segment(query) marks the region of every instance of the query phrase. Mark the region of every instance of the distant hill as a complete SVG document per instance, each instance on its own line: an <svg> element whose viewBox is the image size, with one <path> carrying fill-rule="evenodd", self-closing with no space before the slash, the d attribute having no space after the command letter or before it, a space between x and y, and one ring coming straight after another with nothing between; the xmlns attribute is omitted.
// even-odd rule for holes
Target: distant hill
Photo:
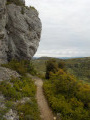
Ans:
<svg viewBox="0 0 90 120"><path fill-rule="evenodd" d="M53 58L54 59L58 62L60 61L64 61L66 64L67 72L71 73L69 74L73 74L80 80L82 80L86 82L90 82L90 57L86 57L84 58L73 58L65 59L57 58ZM52 58L53 57L39 57L41 58L34 59L33 62L36 68L36 70L43 74L45 74L45 64L47 60L52 59Z"/></svg>
<svg viewBox="0 0 90 120"><path fill-rule="evenodd" d="M81 58L85 58L83 57L49 57L43 56L45 57L33 57L33 59L41 59L45 60L46 58L46 60L54 58L52 59L68 59Z"/></svg>
<svg viewBox="0 0 90 120"><path fill-rule="evenodd" d="M69 59L65 61L66 63L66 65L68 72L74 74L79 80L83 80L89 82L90 82L90 57L84 57L86 58L81 58Z"/></svg>

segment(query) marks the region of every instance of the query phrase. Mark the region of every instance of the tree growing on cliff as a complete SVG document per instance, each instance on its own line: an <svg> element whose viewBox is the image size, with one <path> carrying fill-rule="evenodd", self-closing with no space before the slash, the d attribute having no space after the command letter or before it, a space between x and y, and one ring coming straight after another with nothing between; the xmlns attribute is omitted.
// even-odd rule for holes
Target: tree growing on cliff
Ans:
<svg viewBox="0 0 90 120"><path fill-rule="evenodd" d="M24 0L7 0L7 4L9 4L13 3L20 6L24 6L25 4Z"/></svg>

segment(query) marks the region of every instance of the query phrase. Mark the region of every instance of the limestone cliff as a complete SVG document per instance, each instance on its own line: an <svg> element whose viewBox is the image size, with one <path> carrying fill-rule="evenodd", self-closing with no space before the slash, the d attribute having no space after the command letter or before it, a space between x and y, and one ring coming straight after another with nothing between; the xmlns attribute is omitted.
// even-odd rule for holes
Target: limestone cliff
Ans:
<svg viewBox="0 0 90 120"><path fill-rule="evenodd" d="M41 32L41 28L42 28L40 19L39 19L37 10L36 10L32 7L27 7L23 5L18 5L12 2L6 2L11 0L0 0L0 63L5 62L12 59L26 59L30 60L33 56L37 50L37 49L39 45L40 38ZM24 0L19 0L22 1L24 4Z"/></svg>

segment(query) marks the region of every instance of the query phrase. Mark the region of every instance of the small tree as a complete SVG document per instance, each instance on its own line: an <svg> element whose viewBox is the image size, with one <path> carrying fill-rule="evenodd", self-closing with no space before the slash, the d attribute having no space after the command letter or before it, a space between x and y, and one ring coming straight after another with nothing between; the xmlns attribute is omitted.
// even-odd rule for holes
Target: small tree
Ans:
<svg viewBox="0 0 90 120"><path fill-rule="evenodd" d="M58 63L58 68L63 69L65 69L65 62L61 61Z"/></svg>
<svg viewBox="0 0 90 120"><path fill-rule="evenodd" d="M46 62L46 71L45 78L48 79L50 78L50 74L51 72L56 73L58 70L58 65L57 65L55 60L53 59L49 60Z"/></svg>
<svg viewBox="0 0 90 120"><path fill-rule="evenodd" d="M25 4L24 0L7 0L7 4L9 4L13 3L19 6L24 6Z"/></svg>

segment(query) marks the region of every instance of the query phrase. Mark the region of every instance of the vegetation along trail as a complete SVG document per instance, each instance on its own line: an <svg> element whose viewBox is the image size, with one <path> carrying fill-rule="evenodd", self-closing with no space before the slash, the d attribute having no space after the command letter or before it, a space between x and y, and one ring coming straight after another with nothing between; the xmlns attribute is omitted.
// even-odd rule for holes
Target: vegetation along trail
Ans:
<svg viewBox="0 0 90 120"><path fill-rule="evenodd" d="M36 97L39 108L40 109L41 117L42 120L53 120L54 117L52 112L48 105L48 104L43 92L43 81L39 78L34 78L36 86L37 86L37 90Z"/></svg>

